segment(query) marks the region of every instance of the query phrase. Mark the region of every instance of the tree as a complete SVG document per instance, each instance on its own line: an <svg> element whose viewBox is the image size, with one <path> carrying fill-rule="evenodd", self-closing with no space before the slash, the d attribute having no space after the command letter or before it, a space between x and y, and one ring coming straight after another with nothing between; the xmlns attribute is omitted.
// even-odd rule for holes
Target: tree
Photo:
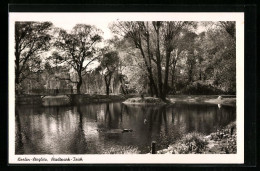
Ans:
<svg viewBox="0 0 260 171"><path fill-rule="evenodd" d="M40 66L41 60L39 54L46 51L50 48L50 43L51 37L49 33L52 27L52 23L48 22L16 22L15 25L15 84L19 84L24 80L31 74L38 71Z"/></svg>
<svg viewBox="0 0 260 171"><path fill-rule="evenodd" d="M82 77L83 76L87 73L88 66L95 60L97 60L100 56L97 51L96 44L101 41L101 31L94 27L94 26L82 24L77 24L70 33L62 29L58 29L57 31L58 35L56 42L53 44L59 49L59 53L53 53L53 57L57 59L57 55L60 63L64 63L74 69L74 70L77 74L77 81L69 79L72 82L77 84L77 93L80 94L80 88L83 82Z"/></svg>
<svg viewBox="0 0 260 171"><path fill-rule="evenodd" d="M221 21L219 22L221 27L225 29L225 30L232 38L233 39L237 38L236 37L236 26L234 21Z"/></svg>
<svg viewBox="0 0 260 171"><path fill-rule="evenodd" d="M196 63L197 59L197 55L198 53L197 48L195 42L195 40L197 36L195 33L191 32L187 32L185 35L185 52L187 68L188 80L189 83L193 82L193 77Z"/></svg>
<svg viewBox="0 0 260 171"><path fill-rule="evenodd" d="M131 39L137 49L139 49L140 53L145 65L146 66L142 67L147 74L149 81L151 95L152 97L154 92L157 97L158 95L157 87L153 76L153 72L151 58L152 56L149 50L150 45L149 42L150 42L148 24L146 24L146 28L144 22L124 21L120 21L118 22L113 24L111 28L112 31L116 34L123 36L124 38L128 38ZM147 50L147 54L145 51L145 41L148 46ZM146 38L146 42L145 40L144 38Z"/></svg>
<svg viewBox="0 0 260 171"><path fill-rule="evenodd" d="M180 37L181 33L185 31L188 32L192 28L196 28L196 24L195 22L179 21L170 21L166 22L163 22L162 32L163 36L163 41L165 52L165 65L164 84L162 92L162 97L165 98L165 97L168 92L168 83L169 69L171 64L170 62L172 57L172 64L175 65L176 65L177 60L178 56L172 56L171 54L174 50L175 48L177 51L177 55L182 52L183 47L177 46L183 44L183 40L180 39ZM174 72L174 70L175 66L172 68L172 72Z"/></svg>
<svg viewBox="0 0 260 171"><path fill-rule="evenodd" d="M157 70L157 74L158 90L158 96L164 100L165 98L164 94L163 93L162 73L162 69L161 65L162 59L160 51L160 29L162 26L163 22L161 21L153 21L152 23L155 31L156 33L156 60L153 61L156 61Z"/></svg>
<svg viewBox="0 0 260 171"><path fill-rule="evenodd" d="M167 22L160 21L146 22L141 22L123 21L117 23L113 25L112 29L115 33L119 35L123 33L124 38L128 38L131 39L137 49L139 49L144 65L144 70L147 75L149 79L149 84L151 92L151 97L154 94L164 100L166 100L166 96L168 92L168 85L169 69L172 62L170 62L172 57L171 53L175 48L178 43L178 39L177 38L181 32L185 29L189 29L189 27L194 27L196 24L193 22L173 22L175 21Z"/></svg>
<svg viewBox="0 0 260 171"><path fill-rule="evenodd" d="M106 87L106 95L109 95L110 89L111 80L114 73L117 69L118 68L119 60L118 52L114 51L111 51L104 54L100 64L100 69L103 69L104 71L104 79Z"/></svg>
<svg viewBox="0 0 260 171"><path fill-rule="evenodd" d="M234 22L204 22L205 27L207 27L207 30L196 35L192 36L192 34L189 36L191 39L185 42L190 42L184 47L190 47L190 52L191 52L187 59L185 68L187 72L188 78L191 82L189 83L199 80L199 83L213 86L216 88L226 92L233 93L235 92L236 82L236 64L235 66L236 58L235 33L235 26ZM195 74L198 73L198 75Z"/></svg>

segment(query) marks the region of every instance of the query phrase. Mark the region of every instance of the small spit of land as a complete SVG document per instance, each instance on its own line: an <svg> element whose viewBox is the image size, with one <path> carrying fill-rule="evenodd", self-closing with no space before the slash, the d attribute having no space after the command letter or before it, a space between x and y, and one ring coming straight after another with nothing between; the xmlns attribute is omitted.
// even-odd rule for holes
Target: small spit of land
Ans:
<svg viewBox="0 0 260 171"><path fill-rule="evenodd" d="M53 106L72 105L82 104L97 103L107 103L111 102L122 101L132 96L114 95L107 95L87 94L70 94L68 95L55 95L49 96L51 95L46 96L42 95L22 95L16 96L16 103L22 105L29 105L34 104L46 106Z"/></svg>
<svg viewBox="0 0 260 171"><path fill-rule="evenodd" d="M160 98L152 97L142 97L135 95L108 95L110 96L104 95L97 95L81 94L79 95L76 94L68 96L64 95L51 96L29 95L22 95L16 96L16 103L21 104L43 104L54 101L58 104L69 104L71 99L73 103L78 104L83 104L99 102L108 102L121 101L126 100L122 103L127 104L134 104L141 105L139 104L152 105L158 105L173 104L177 102L192 103L210 103L215 104L235 106L236 104L236 96L228 95L221 95L223 96L215 95L171 95L167 97L166 101L161 100Z"/></svg>
<svg viewBox="0 0 260 171"><path fill-rule="evenodd" d="M175 95L171 96L167 96L169 97L164 101L159 98L153 97L139 97L129 98L125 101L122 103L127 104L152 104L156 105L171 104L178 102L193 103L210 103L215 104L226 105L235 106L236 104L236 97L231 95L225 95L221 96L217 95Z"/></svg>
<svg viewBox="0 0 260 171"><path fill-rule="evenodd" d="M153 97L136 97L132 98L129 98L125 101L122 103L127 104L145 104L149 105L147 104L156 105L162 105L167 104L167 103L159 98Z"/></svg>

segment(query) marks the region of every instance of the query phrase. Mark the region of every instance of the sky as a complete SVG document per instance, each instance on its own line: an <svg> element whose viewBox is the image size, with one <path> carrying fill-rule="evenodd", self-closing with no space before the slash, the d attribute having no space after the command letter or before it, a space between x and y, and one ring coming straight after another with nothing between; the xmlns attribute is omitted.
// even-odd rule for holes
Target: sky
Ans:
<svg viewBox="0 0 260 171"><path fill-rule="evenodd" d="M236 16L235 13L187 13L159 12L115 12L100 13L102 12L84 12L78 13L80 12L60 13L62 12L56 13L39 13L41 12L33 13L24 13L26 12L18 13L14 13L10 12L9 15L9 24L15 21L49 21L53 23L55 27L60 27L69 31L77 24L87 24L94 25L100 29L104 32L103 37L104 39L108 39L112 37L112 34L108 26L109 23L117 20L122 21L234 21ZM196 29L198 34L206 29L201 25Z"/></svg>
<svg viewBox="0 0 260 171"><path fill-rule="evenodd" d="M119 20L122 21L212 21L217 20L215 21L220 21L220 17L211 17L210 20L207 17L210 15L204 15L203 13L197 14L199 13L194 14L184 13L11 13L11 20L20 21L49 21L53 23L55 27L59 27L64 29L68 31L72 29L76 24L87 24L94 25L98 28L102 30L104 34L102 36L105 40L111 38L113 36L108 26L111 22ZM203 26L198 26L197 33L205 30Z"/></svg>
<svg viewBox="0 0 260 171"><path fill-rule="evenodd" d="M111 21L103 20L104 21L94 20L85 20L81 18L74 18L76 19L66 20L65 21L61 19L62 20L58 20L56 19L51 21L55 27L59 27L64 29L68 31L72 30L73 27L77 24L84 24L93 25L99 29L103 31L103 36L101 36L105 39L109 39L112 38L112 34L108 26Z"/></svg>

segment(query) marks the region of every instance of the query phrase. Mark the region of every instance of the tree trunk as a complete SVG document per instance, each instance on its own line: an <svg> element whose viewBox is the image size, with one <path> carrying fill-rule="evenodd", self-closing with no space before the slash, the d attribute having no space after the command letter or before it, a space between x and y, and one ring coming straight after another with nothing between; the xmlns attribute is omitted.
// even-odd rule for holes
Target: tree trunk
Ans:
<svg viewBox="0 0 260 171"><path fill-rule="evenodd" d="M15 72L15 84L17 84L17 86L20 82L19 79L20 81L20 76L19 72Z"/></svg>
<svg viewBox="0 0 260 171"><path fill-rule="evenodd" d="M177 60L176 62L176 59L173 63L172 70L171 76L172 74L171 86L174 92L174 95L176 90L175 87L175 82L174 84L175 76L175 69Z"/></svg>
<svg viewBox="0 0 260 171"><path fill-rule="evenodd" d="M174 70L172 68L172 70L171 77L172 75L171 82L171 87L174 88Z"/></svg>
<svg viewBox="0 0 260 171"><path fill-rule="evenodd" d="M77 84L77 94L80 94L80 90L82 83L82 77L80 73L77 75L79 76L79 80Z"/></svg>
<svg viewBox="0 0 260 171"><path fill-rule="evenodd" d="M121 90L124 95L126 95L127 94L122 85L121 86Z"/></svg>
<svg viewBox="0 0 260 171"><path fill-rule="evenodd" d="M169 63L171 51L167 51L166 54L166 60L165 73L164 84L163 93L165 97L168 92L168 82L169 68Z"/></svg>
<svg viewBox="0 0 260 171"><path fill-rule="evenodd" d="M202 80L202 74L201 69L200 67L199 74L199 80Z"/></svg>
<svg viewBox="0 0 260 171"><path fill-rule="evenodd" d="M153 88L153 84L152 86L151 82L149 82L150 92L151 97L155 96L154 95Z"/></svg>
<svg viewBox="0 0 260 171"><path fill-rule="evenodd" d="M106 95L109 95L109 85L106 85Z"/></svg>
<svg viewBox="0 0 260 171"><path fill-rule="evenodd" d="M127 91L126 89L125 91L124 85L123 81L124 83L123 78L119 77L119 80L121 84L121 88L122 92L124 95L129 93Z"/></svg>
<svg viewBox="0 0 260 171"><path fill-rule="evenodd" d="M147 68L150 76L149 77L150 94L152 98L154 95L154 91L155 93L158 98L158 93L156 85L154 82L153 75L151 67L152 68L151 64L152 65L150 48L150 40L149 31L148 31L147 32L146 37L147 46L148 56L148 60L149 64L148 64L149 66ZM148 30L148 25L147 23L147 31Z"/></svg>
<svg viewBox="0 0 260 171"><path fill-rule="evenodd" d="M148 77L151 84L154 90L155 95L158 97L158 92L157 87L154 81L153 76L151 65L150 67L148 63L147 63L145 55L141 45L140 44L139 48L143 57L146 67L146 68L148 72Z"/></svg>
<svg viewBox="0 0 260 171"><path fill-rule="evenodd" d="M20 83L20 67L19 63L20 57L20 53L17 51L19 51L18 44L16 41L15 50L15 58L16 56L15 63L15 83L18 84Z"/></svg>
<svg viewBox="0 0 260 171"><path fill-rule="evenodd" d="M109 95L109 89L112 76L111 74L107 74L109 75L105 75L104 80L105 78L106 90L106 95Z"/></svg>
<svg viewBox="0 0 260 171"><path fill-rule="evenodd" d="M192 76L192 68L190 68L188 74L189 72L189 82L192 82L193 81Z"/></svg>
<svg viewBox="0 0 260 171"><path fill-rule="evenodd" d="M161 69L161 65L157 64L157 70L158 84L159 91L158 92L158 96L162 98L163 99L164 99L163 95L164 97L163 91L162 78Z"/></svg>
<svg viewBox="0 0 260 171"><path fill-rule="evenodd" d="M156 31L157 35L157 47L156 52L157 50L156 55L157 61L156 65L157 63L157 70L158 84L159 92L158 90L158 95L161 99L165 100L165 97L163 91L162 79L161 66L161 58L160 53L159 38L159 27Z"/></svg>

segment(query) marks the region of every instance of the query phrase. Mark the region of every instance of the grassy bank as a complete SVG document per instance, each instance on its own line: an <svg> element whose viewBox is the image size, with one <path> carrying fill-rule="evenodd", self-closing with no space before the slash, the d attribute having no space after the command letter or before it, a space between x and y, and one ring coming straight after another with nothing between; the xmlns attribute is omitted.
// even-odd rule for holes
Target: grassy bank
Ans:
<svg viewBox="0 0 260 171"><path fill-rule="evenodd" d="M122 95L98 95L94 94L96 95L82 94L75 94L71 95L71 100L72 104L81 104L94 103L98 103L113 102L125 100L128 97L126 97Z"/></svg>
<svg viewBox="0 0 260 171"><path fill-rule="evenodd" d="M137 147L131 146L124 146L116 145L116 146L108 148L109 149L101 149L101 154L140 154L140 152Z"/></svg>
<svg viewBox="0 0 260 171"><path fill-rule="evenodd" d="M173 102L177 102L194 103L206 103L219 104L224 105L235 106L236 104L236 96L230 95L220 95L222 96L216 95L172 95L167 97Z"/></svg>
<svg viewBox="0 0 260 171"><path fill-rule="evenodd" d="M40 105L42 104L42 100L41 96L37 95L19 95L15 96L15 102L16 104L25 105Z"/></svg>
<svg viewBox="0 0 260 171"><path fill-rule="evenodd" d="M159 98L153 97L135 97L133 98L129 98L125 101L122 103L127 104L136 104L151 105L161 105L169 104L173 103L169 100L166 101L166 102Z"/></svg>
<svg viewBox="0 0 260 171"><path fill-rule="evenodd" d="M122 101L129 97L133 97L132 96L114 95L101 95L79 94L73 94L69 95L63 95L51 96L31 95L22 95L16 96L15 102L18 104L25 105L36 104L41 105L48 106L71 105L85 104L92 103L96 103L111 102Z"/></svg>
<svg viewBox="0 0 260 171"><path fill-rule="evenodd" d="M169 145L170 146L166 149L161 150L157 151L157 154L234 154L237 152L237 148L236 131L236 126L235 122L233 122L229 124L229 125L222 129L210 134L211 135L206 136L202 134L194 132L188 134L184 136L173 144Z"/></svg>
<svg viewBox="0 0 260 171"><path fill-rule="evenodd" d="M129 98L125 101L122 103L127 104L139 104L152 105L156 105L173 104L177 102L201 104L204 103L218 104L223 105L235 106L236 104L236 96L232 95L220 95L222 96L216 95L170 95L168 96L167 97L167 102L165 102L158 98L154 97L135 97Z"/></svg>

